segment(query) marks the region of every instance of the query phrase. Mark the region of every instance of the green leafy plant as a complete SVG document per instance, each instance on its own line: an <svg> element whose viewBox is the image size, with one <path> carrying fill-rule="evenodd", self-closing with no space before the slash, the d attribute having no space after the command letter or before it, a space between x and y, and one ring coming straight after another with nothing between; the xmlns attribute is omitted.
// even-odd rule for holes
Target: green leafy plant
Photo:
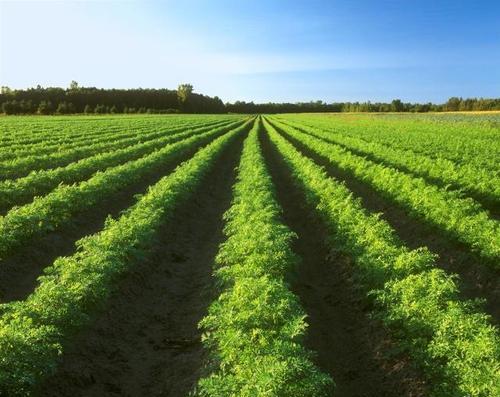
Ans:
<svg viewBox="0 0 500 397"><path fill-rule="evenodd" d="M144 255L153 243L159 225L166 222L179 203L189 197L224 149L236 136L248 130L252 121L250 120L243 125L219 137L196 153L191 159L183 163L171 174L163 178L156 184L128 211L117 220L109 219L101 232L84 238L77 243L79 249L73 256L58 258L39 279L39 286L26 300L0 305L0 394L12 396L29 395L37 383L52 372L67 341L73 334L89 321L93 313L100 309L113 289L116 279Z"/></svg>
<svg viewBox="0 0 500 397"><path fill-rule="evenodd" d="M210 306L208 315L199 324L205 332L204 343L212 352L210 374L200 379L198 394L202 396L289 396L329 396L333 388L333 381L314 366L311 353L302 346L301 342L306 330L305 314L296 297L288 288L285 278L288 271L296 265L297 259L289 246L294 234L280 222L281 210L274 197L273 186L264 164L258 141L260 122L254 126L245 142L242 156L238 170L238 180L234 187L234 196L232 206L225 214L227 239L221 246L217 258L218 267L216 273L222 285L221 296Z"/></svg>
<svg viewBox="0 0 500 397"><path fill-rule="evenodd" d="M297 151L292 144L277 132L271 124L264 122L271 141L284 158L298 186L303 190L310 205L316 209L330 230L332 249L339 249L352 257L356 265L354 269L358 281L375 304L374 314L387 325L398 342L408 352L415 362L424 372L431 385L433 397L489 397L498 395L500 382L500 336L498 330L490 322L490 317L479 311L476 302L459 299L455 277L435 268L434 256L425 248L410 250L401 244L388 224L377 216L367 214L360 201L352 198L352 194L344 185L329 177L323 169Z"/></svg>

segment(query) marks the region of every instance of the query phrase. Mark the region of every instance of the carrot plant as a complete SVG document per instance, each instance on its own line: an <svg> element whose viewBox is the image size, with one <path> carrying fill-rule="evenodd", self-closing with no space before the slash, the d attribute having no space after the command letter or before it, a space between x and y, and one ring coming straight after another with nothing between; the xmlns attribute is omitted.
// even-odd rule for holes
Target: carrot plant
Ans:
<svg viewBox="0 0 500 397"><path fill-rule="evenodd" d="M393 168L372 162L341 147L300 132L291 127L281 124L277 127L281 132L298 140L307 147L320 155L336 166L351 173L356 177L370 185L384 196L405 208L412 214L445 231L455 239L466 244L486 258L491 266L498 269L500 254L500 229L499 222L491 218L488 213L475 201L469 198L465 199L461 197L455 192L445 190Z"/></svg>
<svg viewBox="0 0 500 397"><path fill-rule="evenodd" d="M224 149L240 134L248 130L249 122L219 137L196 153L191 159L183 163L171 174L163 178L156 184L130 209L117 220L109 219L101 232L84 238L77 243L78 249L73 256L59 258L45 271L45 275L39 278L39 286L26 300L0 305L0 395L17 396L30 395L38 383L53 372L66 344L73 334L90 321L94 313L102 307L110 294L118 277L144 256L154 243L156 233L161 224L168 221L170 215L180 203L190 197L201 182L202 178L211 168Z"/></svg>
<svg viewBox="0 0 500 397"><path fill-rule="evenodd" d="M50 169L45 169L33 171L27 176L13 180L0 181L0 210L8 209L15 205L19 206L28 202L35 197L49 192L61 184L71 184L89 178L96 172L134 160L160 149L165 145L205 132L218 128L222 131L229 130L237 125L239 121L230 123L224 123L214 127L212 124L175 133L171 133L152 139L144 139L138 143L119 149L94 155L74 162L66 166Z"/></svg>
<svg viewBox="0 0 500 397"><path fill-rule="evenodd" d="M376 142L363 140L359 137L345 135L341 133L333 134L328 133L326 129L310 127L304 124L290 123L285 118L284 123L298 129L303 132L341 146L362 156L367 155L383 164L407 171L416 176L421 176L438 182L443 186L449 186L464 193L478 197L489 204L500 202L500 176L486 169L481 169L470 164L459 164L447 159L420 154L408 149L398 149Z"/></svg>
<svg viewBox="0 0 500 397"><path fill-rule="evenodd" d="M360 284L375 306L374 313L391 331L395 339L423 371L431 385L433 397L490 397L500 395L500 334L490 321L490 317L480 311L476 302L460 299L454 276L436 268L434 256L425 248L410 250L398 240L390 226L377 215L369 215L359 202L344 185L329 177L324 170L299 152L266 121L265 125L273 144L282 155L297 185L304 193L309 204L317 210L330 231L329 243L332 249L339 249L352 257L356 265L353 270Z"/></svg>
<svg viewBox="0 0 500 397"><path fill-rule="evenodd" d="M79 184L71 185L62 185L44 197L36 197L33 202L21 207L15 207L4 216L0 218L0 258L4 257L14 249L33 237L42 235L61 226L72 219L75 213L90 208L111 195L134 183L138 182L144 177L175 161L192 150L208 142L217 136L227 132L226 128L216 128L202 134L189 137L178 142L169 144L156 151L137 160L128 162L95 174L89 179Z"/></svg>
<svg viewBox="0 0 500 397"><path fill-rule="evenodd" d="M199 381L198 395L203 396L253 396L281 396L285 397L314 396L318 397L330 395L333 388L333 381L312 363L312 353L303 347L302 342L306 329L305 314L297 298L289 289L285 279L287 272L297 264L297 258L290 247L294 234L281 222L281 209L275 199L272 182L264 164L258 141L259 121L246 139L238 171L238 179L234 187L234 196L232 205L225 215L226 225L224 229L227 239L221 246L218 254L216 275L222 286L222 291L218 299L210 305L208 314L200 324L205 333L204 342L211 353L210 373Z"/></svg>

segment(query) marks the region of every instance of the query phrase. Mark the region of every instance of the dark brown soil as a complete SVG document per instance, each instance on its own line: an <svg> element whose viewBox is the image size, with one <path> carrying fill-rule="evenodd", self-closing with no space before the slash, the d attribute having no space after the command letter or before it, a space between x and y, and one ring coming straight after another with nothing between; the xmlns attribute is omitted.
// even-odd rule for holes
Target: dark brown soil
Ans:
<svg viewBox="0 0 500 397"><path fill-rule="evenodd" d="M311 158L318 164L324 166L328 174L338 180L343 181L356 197L361 197L364 208L373 213L382 213L382 218L389 223L403 243L410 248L415 248L425 246L438 255L437 264L442 269L459 275L460 294L465 299L473 299L478 298L486 300L482 309L492 316L493 324L500 324L500 276L498 271L494 271L486 259L471 251L469 247L454 240L442 231L420 219L416 218L396 203L385 198L369 185L357 179L353 175L334 166L325 158L308 149L304 145L288 135L284 134L301 152Z"/></svg>
<svg viewBox="0 0 500 397"><path fill-rule="evenodd" d="M365 158L377 164L383 164L418 178L422 178L428 183L444 188L458 190L462 189L462 187L455 184L450 184L442 181L442 180L420 173L415 172L404 166L395 164L390 162L385 162L379 159L375 156L357 149L351 148L341 144L335 143L335 144L348 150L354 154ZM467 191L466 196L474 199L486 209L490 212L490 215L493 219L500 220L500 206L492 197L488 197L472 191ZM312 135L299 126L293 125L294 128L308 135ZM333 143L330 140L314 135L314 137L328 143Z"/></svg>
<svg viewBox="0 0 500 397"><path fill-rule="evenodd" d="M223 214L230 204L237 162L241 153L242 136L224 153L191 200L181 206L160 232L154 250L121 281L109 301L107 307L97 318L90 327L77 336L72 347L67 349L55 375L47 381L39 392L38 396L185 396L193 387L199 379L204 358L198 322L205 314L213 293L212 265L219 245L222 240Z"/></svg>
<svg viewBox="0 0 500 397"><path fill-rule="evenodd" d="M89 179L94 172L99 171L103 171L109 167L100 167L97 171L93 171L87 174L81 174L69 181L64 182L64 184L78 183L84 180ZM132 161L152 153L155 149L152 148L146 153L140 155L136 155L130 156L127 160L121 161L112 166L113 167L127 162ZM24 197L16 201L16 206L20 206L25 205L33 201L35 194L31 192L30 196ZM214 124L210 123L194 127L195 128L208 127L212 128L219 127L224 128L228 123L219 123ZM9 205L5 206L0 206L0 216L4 216L12 209L13 205ZM149 142L153 139L149 138L143 139L141 141L142 143ZM171 141L173 143L178 142L184 138L177 138ZM186 129L177 131L176 130L175 134L187 131L187 127ZM50 189L44 194L47 194L54 189ZM79 159L75 161L79 161L83 159ZM168 136L168 133L163 136ZM199 132L194 135L200 134ZM207 129L205 132L209 130ZM61 181L58 182L62 183Z"/></svg>
<svg viewBox="0 0 500 397"><path fill-rule="evenodd" d="M266 159L277 193L277 197L284 211L284 221L297 235L293 249L303 259L292 277L292 288L299 297L307 314L308 330L306 346L317 353L317 365L325 372L331 375L337 385L334 395L344 397L403 397L427 396L426 386L419 374L407 358L397 353L389 336L382 325L369 318L369 306L359 287L353 283L351 259L336 252L329 250L325 242L327 231L314 210L306 205L304 194L294 186L292 179L282 159L269 142L267 135L263 134L261 138Z"/></svg>
<svg viewBox="0 0 500 397"><path fill-rule="evenodd" d="M4 303L9 301L25 299L34 289L37 284L37 279L41 274L44 268L50 265L58 256L67 256L72 254L76 251L75 242L83 237L101 231L108 214L116 218L123 211L135 203L138 195L146 192L147 188L169 173L182 161L192 156L196 150L195 148L177 160L167 164L159 171L146 177L139 183L128 187L104 200L99 205L74 216L69 224L63 226L41 237L33 239L30 244L17 250L14 254L0 261L0 302Z"/></svg>

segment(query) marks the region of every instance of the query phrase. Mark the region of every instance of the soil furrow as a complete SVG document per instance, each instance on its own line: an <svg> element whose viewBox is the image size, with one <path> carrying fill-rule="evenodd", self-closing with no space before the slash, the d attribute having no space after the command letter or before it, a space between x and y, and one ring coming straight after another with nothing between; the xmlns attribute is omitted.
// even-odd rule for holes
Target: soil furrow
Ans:
<svg viewBox="0 0 500 397"><path fill-rule="evenodd" d="M99 315L88 329L82 331L65 353L55 374L39 390L39 396L184 396L191 390L201 375L203 363L205 359L198 322L205 314L214 294L212 267L219 245L223 240L223 214L230 204L237 163L241 152L243 135L226 150L190 200L179 207L171 219L159 232L159 236L150 255L139 263L119 282L104 311Z"/></svg>
<svg viewBox="0 0 500 397"><path fill-rule="evenodd" d="M305 204L305 196L293 183L292 178L279 154L272 146L266 135L261 137L263 150L277 193L277 198L284 211L284 221L298 236L292 249L303 259L295 272L291 277L292 290L298 295L307 314L308 330L306 346L317 353L316 361L320 368L331 375L336 383L335 395L344 397L393 396L426 396L426 386L408 359L398 354L383 326L369 318L369 307L359 288L353 282L351 260L337 252L330 251L325 242L327 235L326 228L313 209Z"/></svg>
<svg viewBox="0 0 500 397"><path fill-rule="evenodd" d="M318 164L324 166L329 175L344 183L353 193L357 197L361 198L364 208L373 213L381 213L383 219L389 223L403 243L411 249L425 246L438 255L437 265L445 270L459 275L460 294L465 299L474 299L478 298L486 300L483 309L492 316L494 324L500 324L500 278L498 274L486 260L473 252L466 245L451 239L441 230L411 216L407 210L385 198L373 188L350 173L339 169L333 165L325 158L309 149L292 137L285 135L298 150L312 159Z"/></svg>
<svg viewBox="0 0 500 397"><path fill-rule="evenodd" d="M144 178L140 183L127 187L118 193L105 198L98 206L76 214L69 223L41 237L34 238L30 244L17 250L14 254L0 261L0 302L4 303L9 301L25 299L33 290L37 283L37 279L42 273L44 268L53 263L58 256L67 256L73 254L76 250L75 242L83 237L100 231L104 226L105 221L108 216L117 217L137 201L137 195L145 193L148 187L154 184L164 176L172 172L179 163L191 157L197 151L198 147L191 150L179 160L168 163L161 170Z"/></svg>
<svg viewBox="0 0 500 397"><path fill-rule="evenodd" d="M489 211L492 219L499 220L500 218L500 206L496 203L492 197L487 197L476 192L464 188L456 183L448 183L442 180L423 173L415 171L401 164L395 164L392 162L386 162L375 155L340 143L337 143L320 136L311 134L298 126L291 124L287 124L308 135L312 136L326 143L333 144L345 149L358 156L363 157L374 163L388 166L417 178L421 178L429 184L444 188L451 190L464 190L464 196L472 198L476 201L485 209Z"/></svg>

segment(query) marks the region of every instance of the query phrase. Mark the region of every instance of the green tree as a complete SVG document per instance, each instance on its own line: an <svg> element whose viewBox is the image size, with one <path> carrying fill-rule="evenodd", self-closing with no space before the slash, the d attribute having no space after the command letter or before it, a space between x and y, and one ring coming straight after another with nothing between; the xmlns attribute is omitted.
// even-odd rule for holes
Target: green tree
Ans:
<svg viewBox="0 0 500 397"><path fill-rule="evenodd" d="M53 113L54 108L53 107L52 103L49 99L48 101L42 100L39 105L37 111L39 114L46 115Z"/></svg>
<svg viewBox="0 0 500 397"><path fill-rule="evenodd" d="M404 110L404 106L401 100L399 99L394 99L391 103L391 111L396 112L400 112Z"/></svg>
<svg viewBox="0 0 500 397"><path fill-rule="evenodd" d="M177 93L179 104L179 108L183 111L188 111L190 107L190 100L192 96L193 92L193 86L190 84L185 83L187 84L181 84L178 86Z"/></svg>
<svg viewBox="0 0 500 397"><path fill-rule="evenodd" d="M94 112L94 113L98 114L102 114L106 113L106 106L99 104L95 107Z"/></svg>
<svg viewBox="0 0 500 397"><path fill-rule="evenodd" d="M62 102L60 103L59 103L57 108L56 111L57 114L65 114L69 113L68 111L68 107L66 103L67 102Z"/></svg>
<svg viewBox="0 0 500 397"><path fill-rule="evenodd" d="M452 97L450 98L449 98L445 105L445 109L448 111L456 111L460 110L462 99L457 97Z"/></svg>
<svg viewBox="0 0 500 397"><path fill-rule="evenodd" d="M10 115L17 114L20 112L20 108L19 103L15 100L11 101L7 101L2 104L2 110L6 115Z"/></svg>

